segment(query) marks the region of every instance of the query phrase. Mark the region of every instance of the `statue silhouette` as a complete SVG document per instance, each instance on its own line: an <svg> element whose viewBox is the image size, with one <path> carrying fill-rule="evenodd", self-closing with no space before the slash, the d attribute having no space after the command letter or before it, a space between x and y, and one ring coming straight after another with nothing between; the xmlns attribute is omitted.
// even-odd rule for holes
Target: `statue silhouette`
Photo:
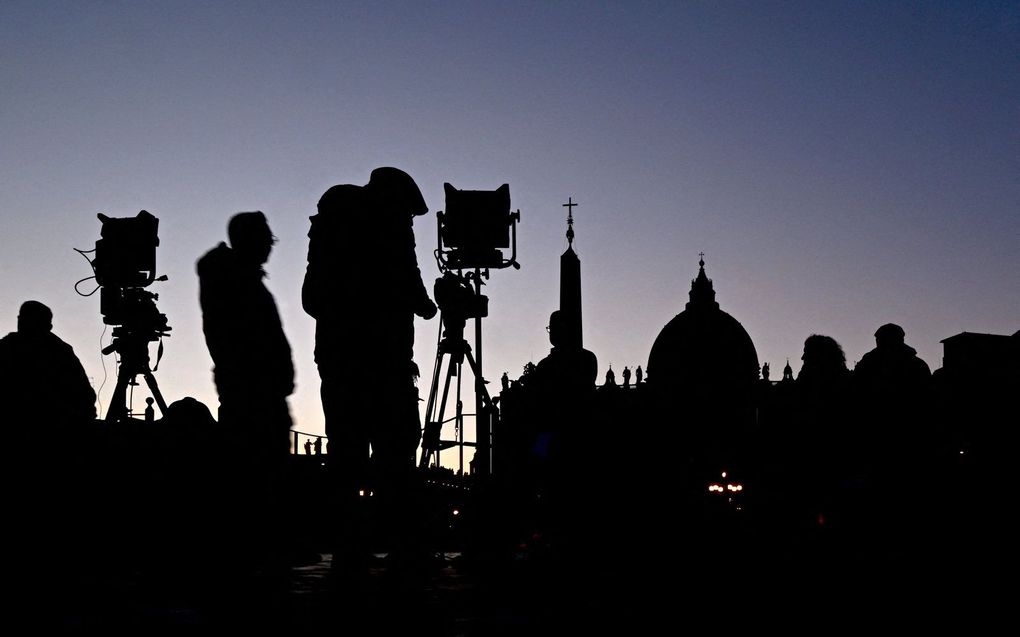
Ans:
<svg viewBox="0 0 1020 637"><path fill-rule="evenodd" d="M204 335L214 366L214 378L220 402L219 421L239 443L239 458L242 464L238 471L240 498L246 520L253 527L243 535L256 552L265 551L285 527L280 506L283 465L290 452L289 430L292 424L287 401L294 388L294 371L289 343L284 333L275 301L265 285L263 265L267 262L275 239L262 212L244 212L231 217L228 226L229 247L222 242L197 262Z"/></svg>
<svg viewBox="0 0 1020 637"><path fill-rule="evenodd" d="M328 189L321 198L309 232L308 265L302 290L303 307L316 321L315 359L321 376L321 392L327 437L333 445L328 462L340 496L340 544L334 554L336 563L361 560L366 552L361 530L352 525L358 492L370 478L369 459L378 484L376 488L390 532L397 544L411 544L409 518L415 452L420 436L416 366L413 361L414 316L431 319L438 311L425 289L416 258L412 218L428 212L423 198L412 177L394 167L374 169L367 186L339 185Z"/></svg>

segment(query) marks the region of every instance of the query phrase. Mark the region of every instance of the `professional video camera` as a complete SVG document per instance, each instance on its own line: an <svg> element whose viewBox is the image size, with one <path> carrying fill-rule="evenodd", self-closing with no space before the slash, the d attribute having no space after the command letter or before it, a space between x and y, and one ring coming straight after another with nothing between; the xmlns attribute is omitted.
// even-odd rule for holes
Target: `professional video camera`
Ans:
<svg viewBox="0 0 1020 637"><path fill-rule="evenodd" d="M149 342L168 335L170 329L166 315L159 312L155 303L159 296L143 289L155 281L165 281L166 277L155 277L156 248L159 244L157 218L143 210L132 218L111 218L102 214L97 215L103 225L100 239L96 242L95 257L92 262L97 283L101 286L100 310L105 324L124 327L126 331L144 335Z"/></svg>
<svg viewBox="0 0 1020 637"><path fill-rule="evenodd" d="M128 386L136 385L135 376L143 374L150 390L162 413L166 412L166 405L153 377L149 364L148 344L169 335L170 329L166 315L160 312L156 305L158 295L143 289L156 281L166 281L167 276L156 277L156 248L159 244L158 233L158 219L143 209L133 218L112 218L102 214L97 215L102 224L101 238L96 241L95 256L90 261L100 293L100 310L105 324L114 326L111 343L101 351L105 355L117 352L120 356L118 379L106 418L112 421L129 416L126 394ZM161 342L156 366L162 354ZM84 257L87 252L78 250Z"/></svg>
<svg viewBox="0 0 1020 637"><path fill-rule="evenodd" d="M482 318L488 316L488 297L480 293L483 280L488 278L490 269L519 268L516 258L516 225L521 217L519 211L510 212L509 186L504 184L494 191L477 191L459 190L445 183L446 211L437 213L438 245L435 254L442 276L436 280L434 291L443 327L436 350L437 354L427 406L420 465L423 469L433 462L438 464L440 450L456 446L460 451L460 469L464 471L464 447L475 446L475 466L480 475L487 475L491 469L491 441L495 411L482 374ZM466 359L474 376L476 441L472 444L464 440L464 413L461 407L461 368ZM456 380L457 411L454 420L456 440L441 440L443 423L448 422L445 413L454 376ZM463 338L467 319L475 319L474 349ZM508 259L502 249L513 248ZM445 359L445 381L440 382Z"/></svg>

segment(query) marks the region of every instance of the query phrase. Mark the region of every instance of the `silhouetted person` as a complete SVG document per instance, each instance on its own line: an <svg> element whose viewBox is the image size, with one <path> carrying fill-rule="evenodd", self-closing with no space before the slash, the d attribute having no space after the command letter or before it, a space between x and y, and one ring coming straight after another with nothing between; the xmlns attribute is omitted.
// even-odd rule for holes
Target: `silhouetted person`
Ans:
<svg viewBox="0 0 1020 637"><path fill-rule="evenodd" d="M311 455L312 453L312 444L310 439L307 439L304 444L304 448L306 456L307 455Z"/></svg>
<svg viewBox="0 0 1020 637"><path fill-rule="evenodd" d="M533 448L539 473L539 487L545 491L548 502L550 531L562 538L576 537L579 523L589 511L584 498L592 488L586 459L594 457L594 450L604 441L592 439L590 425L598 363L595 354L581 347L564 343L565 332L564 315L558 310L552 313L549 320L550 353L538 363L528 384L536 393L536 417L539 427Z"/></svg>
<svg viewBox="0 0 1020 637"><path fill-rule="evenodd" d="M374 169L367 186L341 185L328 189L321 198L309 232L308 266L302 291L303 309L316 319L315 359L322 379L321 391L327 438L338 445L330 454L331 471L340 490L342 535L338 562L344 559L342 551L350 549L352 559L365 552L357 546L359 530L350 526L358 492L369 478L369 456L378 484L377 490L392 532L406 537L411 532L408 520L415 452L420 436L417 383L418 367L413 363L414 316L431 319L438 310L426 292L417 263L412 219L428 211L418 187L410 176L395 168Z"/></svg>
<svg viewBox="0 0 1020 637"><path fill-rule="evenodd" d="M567 417L571 411L576 410L578 402L591 396L597 377L597 359L594 353L583 348L566 346L561 341L564 329L562 313L558 310L552 313L549 320L549 337L552 347L549 354L539 362L534 371L536 378L532 380L540 384L543 400L553 403L569 403L565 409L554 408L555 411L563 411L563 417Z"/></svg>
<svg viewBox="0 0 1020 637"><path fill-rule="evenodd" d="M83 532L75 524L84 514L82 503L91 495L80 490L90 458L83 457L89 422L95 420L94 393L83 368L71 346L52 333L52 311L39 301L27 301L21 305L17 320L17 331L0 338L0 401L4 414L6 444L0 486L6 521L2 560L10 581L32 588L22 577L50 577L57 567L69 567L77 549L73 546ZM46 433L50 458L43 462L34 451L40 431ZM48 564L51 555L60 560L58 564Z"/></svg>
<svg viewBox="0 0 1020 637"><path fill-rule="evenodd" d="M316 438L313 446L314 448L314 452L316 456L322 455L322 437L320 436Z"/></svg>
<svg viewBox="0 0 1020 637"><path fill-rule="evenodd" d="M850 373L846 365L845 355L839 343L829 336L813 335L805 340L802 358L803 363L796 380L796 408L792 418L790 436L784 446L790 457L789 468L793 469L788 484L796 485L800 501L800 513L804 521L817 523L833 517L841 480L848 478L852 472L848 465L859 451L854 443L856 438L848 420Z"/></svg>
<svg viewBox="0 0 1020 637"><path fill-rule="evenodd" d="M197 263L204 334L214 366L214 378L220 401L219 420L240 443L239 454L243 467L238 476L246 483L241 486L250 500L242 503L256 508L251 512L264 518L252 521L255 534L262 533L266 542L284 521L278 519L283 466L290 452L290 430L292 423L287 401L294 388L294 371L289 343L284 333L275 301L263 282L267 262L275 239L262 212L244 212L231 217L228 226L229 245L222 243L202 257Z"/></svg>
<svg viewBox="0 0 1020 637"><path fill-rule="evenodd" d="M916 355L916 351L904 343L904 330L896 324L885 324L875 332L876 348L864 355L855 367L853 379L860 412L859 418L867 454L862 460L862 470L868 477L872 502L877 508L872 511L875 535L891 532L907 533L907 526L921 522L913 505L920 501L916 498L902 498L890 485L910 484L926 472L926 464L930 458L933 432L927 413L931 375L928 365ZM890 544L895 544L897 539L908 541L897 533Z"/></svg>
<svg viewBox="0 0 1020 637"><path fill-rule="evenodd" d="M630 388L631 372L626 365L622 373L623 379L623 388Z"/></svg>
<svg viewBox="0 0 1020 637"><path fill-rule="evenodd" d="M167 412L163 417L162 422L166 425L177 428L187 428L199 433L207 433L217 424L208 407L193 397L185 397L169 404Z"/></svg>
<svg viewBox="0 0 1020 637"><path fill-rule="evenodd" d="M26 301L20 308L17 321L17 330L0 339L0 403L7 414L12 429L24 430L40 423L70 425L85 423L96 418L95 395L84 369L71 347L52 332L52 311L39 301Z"/></svg>

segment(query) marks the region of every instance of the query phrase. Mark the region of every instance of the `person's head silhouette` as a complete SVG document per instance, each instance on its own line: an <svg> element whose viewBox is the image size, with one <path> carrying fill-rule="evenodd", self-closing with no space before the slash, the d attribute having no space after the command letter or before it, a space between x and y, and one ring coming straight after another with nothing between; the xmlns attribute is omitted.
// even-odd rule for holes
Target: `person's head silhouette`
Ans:
<svg viewBox="0 0 1020 637"><path fill-rule="evenodd" d="M876 343L877 347L881 348L894 347L899 346L904 344L905 334L904 330L900 326L890 323L881 326L875 333Z"/></svg>
<svg viewBox="0 0 1020 637"><path fill-rule="evenodd" d="M419 188L412 178L405 172L399 169L391 167L380 167L372 171L369 182L365 187L369 195L384 211L414 215L423 215L429 211Z"/></svg>
<svg viewBox="0 0 1020 637"><path fill-rule="evenodd" d="M817 334L808 337L805 342L802 358L805 367L816 369L845 369L845 355L841 347L836 340L831 337Z"/></svg>
<svg viewBox="0 0 1020 637"><path fill-rule="evenodd" d="M562 314L560 310L552 312L549 319L549 324L547 329L549 334L549 340L553 347L556 347L562 344L563 318Z"/></svg>
<svg viewBox="0 0 1020 637"><path fill-rule="evenodd" d="M273 245L276 241L268 225L265 215L260 211L238 213L231 218L228 224L228 236L231 247L240 260L256 265L264 265L267 261Z"/></svg>
<svg viewBox="0 0 1020 637"><path fill-rule="evenodd" d="M52 312L47 306L40 302L32 300L28 300L22 304L19 311L17 323L17 331L23 334L34 335L43 334L52 331Z"/></svg>

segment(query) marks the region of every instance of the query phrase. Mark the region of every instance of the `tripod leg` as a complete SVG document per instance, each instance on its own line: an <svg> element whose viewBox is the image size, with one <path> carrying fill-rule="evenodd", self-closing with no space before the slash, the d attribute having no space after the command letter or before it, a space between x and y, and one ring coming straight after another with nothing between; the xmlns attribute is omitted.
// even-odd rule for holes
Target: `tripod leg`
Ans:
<svg viewBox="0 0 1020 637"><path fill-rule="evenodd" d="M127 374L122 368L118 374L118 380L111 398L106 417L106 422L116 422L127 415L127 407L126 403L127 387L133 379L133 375Z"/></svg>
<svg viewBox="0 0 1020 637"><path fill-rule="evenodd" d="M151 394L159 407L162 415L166 417L167 405L159 389L154 376L151 371L147 370L144 373L144 377Z"/></svg>
<svg viewBox="0 0 1020 637"><path fill-rule="evenodd" d="M486 400L491 402L491 398L485 386L485 381L481 375L481 371L478 366L470 350L465 352L468 362L476 380L476 388L479 392Z"/></svg>
<svg viewBox="0 0 1020 637"><path fill-rule="evenodd" d="M448 361L446 375L438 413L432 413L431 409L427 411L426 432L423 436L422 447L422 454L419 466L423 468L428 467L434 454L437 462L441 439L441 432L447 405L451 379L456 373L455 364L452 359ZM435 399L438 392L438 377L442 367L443 353L439 353L437 360L436 372L429 400L430 405L435 406Z"/></svg>
<svg viewBox="0 0 1020 637"><path fill-rule="evenodd" d="M476 445L476 456L478 463L476 470L482 475L489 475L492 470L492 423L490 417L491 398L485 386L485 382L478 365L470 350L465 353L475 379Z"/></svg>

